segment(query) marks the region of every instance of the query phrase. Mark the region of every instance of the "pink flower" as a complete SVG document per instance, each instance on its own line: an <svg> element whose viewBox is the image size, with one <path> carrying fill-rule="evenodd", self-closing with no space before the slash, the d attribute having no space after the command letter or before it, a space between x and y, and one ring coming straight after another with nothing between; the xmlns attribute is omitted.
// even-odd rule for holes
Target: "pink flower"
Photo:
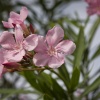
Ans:
<svg viewBox="0 0 100 100"><path fill-rule="evenodd" d="M100 0L86 0L87 4L88 2L87 12L90 16L91 15L95 14L100 15Z"/></svg>
<svg viewBox="0 0 100 100"><path fill-rule="evenodd" d="M21 60L25 54L26 49L28 51L29 51L33 50L37 45L38 41L37 43L38 39L37 35L34 34L30 35L26 38L23 37L23 33L21 29L16 27L15 28L15 34L9 33L11 32L5 31L3 32L0 38L0 44L6 51L7 49L7 56L6 56L8 59L8 61L13 61L17 62L21 61Z"/></svg>
<svg viewBox="0 0 100 100"><path fill-rule="evenodd" d="M45 38L43 36L39 36L38 42L38 46L35 49L36 54L34 55L33 60L33 61L36 66L40 66L42 67L47 65L51 68L57 68L61 66L64 62L64 59L65 55L69 55L69 54L73 53L76 47L76 46L72 41L68 40L63 40L62 42L63 36L64 38L64 33L63 29L59 26L55 26L55 27L48 31L48 32Z"/></svg>
<svg viewBox="0 0 100 100"><path fill-rule="evenodd" d="M14 28L14 26L18 25L16 24L20 25L23 24L23 23L26 18L28 14L28 11L26 7L22 7L21 12L20 10L20 14L18 14L12 11L11 13L10 11L10 19L9 17L8 22L2 21L2 22L4 26L4 27L9 28Z"/></svg>
<svg viewBox="0 0 100 100"><path fill-rule="evenodd" d="M2 75L3 74L9 71L7 69L15 68L16 70L20 65L21 64L14 62L9 62L7 56L8 58L7 53L7 51L5 49L1 48L0 51L0 79Z"/></svg>

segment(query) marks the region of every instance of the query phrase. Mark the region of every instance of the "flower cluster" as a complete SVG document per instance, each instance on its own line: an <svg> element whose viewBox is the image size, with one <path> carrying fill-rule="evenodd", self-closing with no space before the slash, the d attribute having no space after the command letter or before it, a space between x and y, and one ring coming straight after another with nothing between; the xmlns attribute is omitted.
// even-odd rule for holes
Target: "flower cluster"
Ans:
<svg viewBox="0 0 100 100"><path fill-rule="evenodd" d="M95 14L100 15L100 0L84 0L88 3L87 12L90 16L91 15Z"/></svg>
<svg viewBox="0 0 100 100"><path fill-rule="evenodd" d="M57 68L61 66L64 62L65 55L68 55L74 52L76 46L72 41L68 40L63 40L64 34L64 33L63 29L59 26L55 26L50 30L47 33L45 37L40 35L34 34L34 32L30 29L24 24L24 20L25 20L28 14L28 11L26 7L22 7L20 14L18 14L14 12L10 12L10 17L8 20L8 22L2 21L4 27L9 28L13 28L13 32L5 31L1 34L0 39L0 47L1 45L0 52L0 76L4 73L9 71L21 71L25 66L29 66L36 65L34 66L45 68L45 66L48 66L50 68Z"/></svg>

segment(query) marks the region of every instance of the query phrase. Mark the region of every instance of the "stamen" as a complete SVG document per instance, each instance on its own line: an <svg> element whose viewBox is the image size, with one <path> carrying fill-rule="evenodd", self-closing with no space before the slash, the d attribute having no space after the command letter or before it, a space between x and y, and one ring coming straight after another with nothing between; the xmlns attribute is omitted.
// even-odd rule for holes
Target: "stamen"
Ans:
<svg viewBox="0 0 100 100"><path fill-rule="evenodd" d="M49 47L47 53L47 54L51 56L56 55L57 52L56 52L55 48L51 47Z"/></svg>

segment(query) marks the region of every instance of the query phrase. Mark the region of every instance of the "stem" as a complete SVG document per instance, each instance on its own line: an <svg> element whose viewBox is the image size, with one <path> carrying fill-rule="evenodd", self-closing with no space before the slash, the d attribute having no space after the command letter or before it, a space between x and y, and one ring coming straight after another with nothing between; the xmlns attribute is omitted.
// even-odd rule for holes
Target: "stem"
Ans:
<svg viewBox="0 0 100 100"><path fill-rule="evenodd" d="M34 68L30 69L26 68L19 68L18 71L29 71L40 70L45 70L45 68Z"/></svg>
<svg viewBox="0 0 100 100"><path fill-rule="evenodd" d="M21 68L17 69L13 68L11 69L7 69L8 72L21 71L28 71L41 70L45 70L47 68L30 68L32 69L25 68Z"/></svg>

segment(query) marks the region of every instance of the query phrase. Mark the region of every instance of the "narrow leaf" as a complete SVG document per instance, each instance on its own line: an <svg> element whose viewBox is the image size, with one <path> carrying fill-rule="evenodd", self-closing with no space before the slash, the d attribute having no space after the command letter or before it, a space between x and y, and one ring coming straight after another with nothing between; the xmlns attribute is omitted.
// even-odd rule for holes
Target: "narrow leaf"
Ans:
<svg viewBox="0 0 100 100"><path fill-rule="evenodd" d="M100 75L92 84L87 87L81 96L82 97L88 94L95 89L100 86Z"/></svg>
<svg viewBox="0 0 100 100"><path fill-rule="evenodd" d="M81 62L84 50L85 46L85 40L84 33L83 29L84 31L83 27L80 27L80 29L77 42L76 45L75 57L74 62L74 68L75 66L79 67Z"/></svg>
<svg viewBox="0 0 100 100"><path fill-rule="evenodd" d="M41 91L42 91L37 81L38 81L36 78L35 74L34 73L30 71L31 72L27 71L24 71L24 75L25 77L32 87L34 87L36 90Z"/></svg>
<svg viewBox="0 0 100 100"><path fill-rule="evenodd" d="M69 85L70 79L69 74L67 69L64 63L62 66L58 68L59 72L63 77L64 79L65 77L65 79L68 83Z"/></svg>
<svg viewBox="0 0 100 100"><path fill-rule="evenodd" d="M97 18L96 21L95 21L90 29L89 34L90 38L89 36L89 43L91 43L94 36L96 32L98 27L99 27L100 22L100 18Z"/></svg>
<svg viewBox="0 0 100 100"><path fill-rule="evenodd" d="M96 51L91 58L91 60L95 59L96 57L100 55L100 46L99 46Z"/></svg>
<svg viewBox="0 0 100 100"><path fill-rule="evenodd" d="M53 98L47 94L45 94L43 98L45 99L43 100L53 100Z"/></svg>
<svg viewBox="0 0 100 100"><path fill-rule="evenodd" d="M74 91L76 87L76 85L77 87L79 82L80 72L79 70L76 66L73 71L71 80L70 85L71 83L70 91Z"/></svg>

